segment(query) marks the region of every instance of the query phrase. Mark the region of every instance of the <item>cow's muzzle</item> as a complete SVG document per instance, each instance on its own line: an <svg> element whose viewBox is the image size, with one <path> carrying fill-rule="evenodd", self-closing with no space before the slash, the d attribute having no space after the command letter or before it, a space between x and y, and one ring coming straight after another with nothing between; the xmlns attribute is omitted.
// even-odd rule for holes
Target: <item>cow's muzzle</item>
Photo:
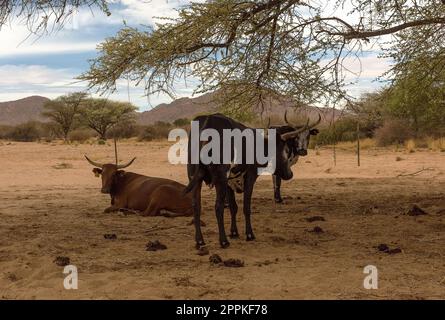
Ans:
<svg viewBox="0 0 445 320"><path fill-rule="evenodd" d="M301 156L306 156L308 154L307 150L303 149L302 150L298 150L298 155Z"/></svg>

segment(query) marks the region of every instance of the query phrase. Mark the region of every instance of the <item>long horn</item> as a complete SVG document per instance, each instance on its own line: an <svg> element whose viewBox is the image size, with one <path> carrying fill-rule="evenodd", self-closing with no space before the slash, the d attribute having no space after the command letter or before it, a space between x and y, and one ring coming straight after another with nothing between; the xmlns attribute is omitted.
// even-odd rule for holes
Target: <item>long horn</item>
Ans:
<svg viewBox="0 0 445 320"><path fill-rule="evenodd" d="M288 120L287 117L287 111L286 109L284 116L285 123L289 125L290 127L291 125Z"/></svg>
<svg viewBox="0 0 445 320"><path fill-rule="evenodd" d="M319 112L318 114L319 118L318 119L315 123L309 126L308 128L311 129L318 125L321 121L321 116Z"/></svg>
<svg viewBox="0 0 445 320"><path fill-rule="evenodd" d="M282 140L286 140L291 139L296 137L302 132L306 130L308 130L309 119L308 117L306 124L302 127L298 129L287 133L281 134L281 136L280 136Z"/></svg>
<svg viewBox="0 0 445 320"><path fill-rule="evenodd" d="M102 168L103 165L100 163L93 161L90 159L85 155L84 155L87 161L92 165L99 168Z"/></svg>
<svg viewBox="0 0 445 320"><path fill-rule="evenodd" d="M136 157L134 158L126 164L122 165L117 165L117 169L123 169L129 166L135 161Z"/></svg>

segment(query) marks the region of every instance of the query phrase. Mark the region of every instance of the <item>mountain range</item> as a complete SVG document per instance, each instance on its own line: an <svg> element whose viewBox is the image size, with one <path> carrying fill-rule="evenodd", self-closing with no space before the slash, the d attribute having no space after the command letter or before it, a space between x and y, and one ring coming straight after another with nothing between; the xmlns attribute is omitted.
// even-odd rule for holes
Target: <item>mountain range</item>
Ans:
<svg viewBox="0 0 445 320"><path fill-rule="evenodd" d="M179 98L168 104L163 103L148 111L138 112L136 118L137 123L141 125L147 125L152 124L158 121L171 122L177 119L182 118L190 119L199 114L217 112L217 106L214 101L214 93L208 93L194 98ZM19 100L4 102L0 102L0 125L16 125L30 121L48 121L41 115L44 104L50 99L40 96L31 96ZM309 106L298 108L298 118L308 117L312 119L316 118L319 113L322 115L322 122L331 122L333 116L336 120L341 114L342 111L324 108L317 108ZM264 116L268 116L282 119L286 110L290 110L293 105L292 100L282 101L267 100L264 107Z"/></svg>

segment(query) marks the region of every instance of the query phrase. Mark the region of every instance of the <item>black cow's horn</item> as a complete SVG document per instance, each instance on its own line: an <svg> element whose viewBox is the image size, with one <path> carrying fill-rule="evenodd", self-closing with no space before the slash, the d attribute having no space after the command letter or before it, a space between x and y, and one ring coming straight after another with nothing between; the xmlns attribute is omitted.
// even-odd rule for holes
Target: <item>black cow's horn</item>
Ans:
<svg viewBox="0 0 445 320"><path fill-rule="evenodd" d="M134 158L126 164L121 165L117 165L117 169L123 169L129 166L135 161L136 157Z"/></svg>
<svg viewBox="0 0 445 320"><path fill-rule="evenodd" d="M318 125L321 121L321 116L319 112L318 114L319 118L318 119L315 123L309 126L308 129L311 129Z"/></svg>
<svg viewBox="0 0 445 320"><path fill-rule="evenodd" d="M286 109L284 116L285 123L289 125L290 127L291 125L288 120L287 117L287 111Z"/></svg>
<svg viewBox="0 0 445 320"><path fill-rule="evenodd" d="M93 161L90 159L85 155L84 155L87 161L92 165L99 168L102 168L103 165L100 163Z"/></svg>
<svg viewBox="0 0 445 320"><path fill-rule="evenodd" d="M286 140L291 139L296 137L302 132L308 129L309 119L308 117L306 124L302 127L298 129L287 133L281 134L281 138L282 140Z"/></svg>

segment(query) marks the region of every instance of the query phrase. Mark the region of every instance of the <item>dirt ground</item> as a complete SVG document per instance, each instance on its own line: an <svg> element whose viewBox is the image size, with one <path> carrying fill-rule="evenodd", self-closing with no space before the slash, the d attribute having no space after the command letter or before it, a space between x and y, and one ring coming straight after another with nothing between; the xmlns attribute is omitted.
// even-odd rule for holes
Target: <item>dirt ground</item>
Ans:
<svg viewBox="0 0 445 320"><path fill-rule="evenodd" d="M445 153L426 151L412 153L390 150L366 150L362 152L362 166L357 168L354 152L339 149L335 168L331 149L313 150L294 167L294 180L283 183L282 192L286 196L285 204L274 204L271 177L261 177L255 187L252 219L257 241L232 240L229 249L219 249L214 207L214 191L204 188L203 219L207 224L203 230L210 254L218 254L224 259L243 259L245 267L233 268L211 264L208 256L199 256L194 248L193 227L188 225L191 218L142 217L137 215L107 214L102 212L109 204L109 197L100 193L100 179L95 178L82 154L87 154L95 160L113 162L113 147L109 145L74 145L0 142L0 298L5 299L46 299L50 298L77 299L346 299L445 299ZM140 143L120 143L119 152L123 162L137 156L136 162L127 170L153 176L166 177L187 182L185 166L168 164L167 158L168 142ZM66 290L63 286L63 267L54 264L56 256L66 256L78 268L79 286L77 290ZM378 270L378 290L365 290L363 267L374 264ZM167 246L167 250L152 252L145 251L146 242L158 240ZM406 214L415 203L425 211L427 215L411 216ZM390 254L375 247L384 243L391 249L400 248L402 252ZM244 228L241 199L238 217L241 232ZM321 216L325 221L308 222L306 218ZM116 234L117 239L105 239L103 234ZM310 232L318 226L323 232ZM403 175L427 169L415 175ZM229 217L228 211L225 219L228 229Z"/></svg>

